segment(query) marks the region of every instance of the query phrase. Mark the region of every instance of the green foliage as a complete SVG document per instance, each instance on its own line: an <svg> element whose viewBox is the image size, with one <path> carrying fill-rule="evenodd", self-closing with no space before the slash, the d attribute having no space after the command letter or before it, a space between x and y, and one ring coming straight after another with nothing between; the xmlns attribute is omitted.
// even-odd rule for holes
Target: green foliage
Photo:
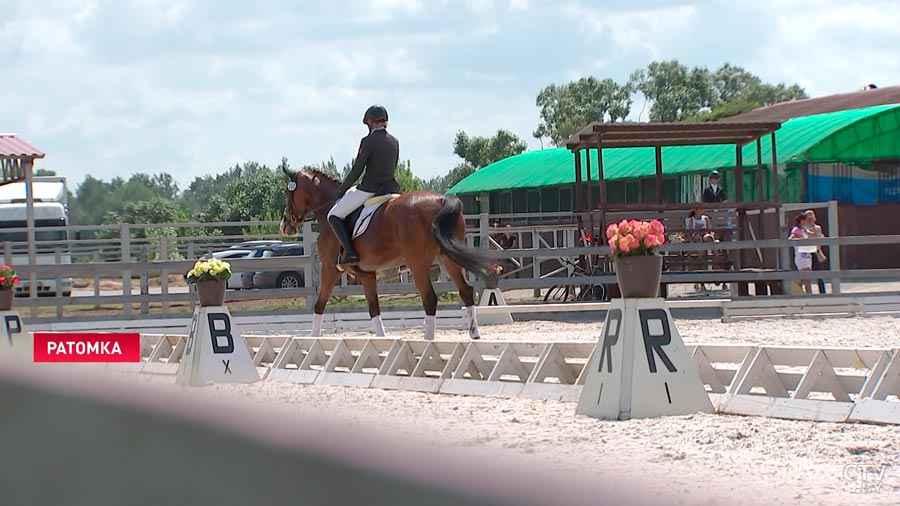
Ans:
<svg viewBox="0 0 900 506"><path fill-rule="evenodd" d="M476 169L467 161L456 166L447 174L443 176L437 176L424 182L423 187L428 190L434 191L439 193L443 193L470 174L474 173Z"/></svg>
<svg viewBox="0 0 900 506"><path fill-rule="evenodd" d="M34 171L33 175L37 177L44 176L55 176L58 174L54 171L48 169L40 168Z"/></svg>
<svg viewBox="0 0 900 506"><path fill-rule="evenodd" d="M668 61L653 61L644 69L638 69L631 74L629 85L635 90L641 92L648 101L652 103L649 115L650 121L659 122L679 121L683 118L698 113L701 109L716 104L716 96L710 72L704 67L696 67L689 69L675 60Z"/></svg>
<svg viewBox="0 0 900 506"><path fill-rule="evenodd" d="M552 84L540 91L536 99L536 105L541 108L541 123L533 134L535 138L549 137L553 145L558 146L583 127L594 121L604 121L615 122L623 119L629 114L632 102L630 84L620 85L610 78L600 80L590 76L559 86Z"/></svg>
<svg viewBox="0 0 900 506"><path fill-rule="evenodd" d="M462 131L457 132L454 142L454 153L462 158L471 165L477 169L499 160L522 153L527 149L527 143L507 130L500 129L493 137L471 136Z"/></svg>
<svg viewBox="0 0 900 506"><path fill-rule="evenodd" d="M411 164L408 159L405 163L401 161L398 164L396 172L396 178L402 193L422 190L424 188L424 184L422 180L414 175L411 168Z"/></svg>

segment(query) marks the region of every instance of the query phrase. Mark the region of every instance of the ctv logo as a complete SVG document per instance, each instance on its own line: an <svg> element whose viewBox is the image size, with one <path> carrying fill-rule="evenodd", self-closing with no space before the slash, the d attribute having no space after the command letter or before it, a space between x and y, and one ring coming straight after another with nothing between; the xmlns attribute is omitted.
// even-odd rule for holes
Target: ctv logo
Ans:
<svg viewBox="0 0 900 506"><path fill-rule="evenodd" d="M885 473L889 466L887 465L877 466L873 464L849 464L844 466L843 471L843 479L849 483L847 492L862 494L872 494L880 492L884 484Z"/></svg>
<svg viewBox="0 0 900 506"><path fill-rule="evenodd" d="M34 362L137 362L141 361L140 352L140 333L34 333Z"/></svg>

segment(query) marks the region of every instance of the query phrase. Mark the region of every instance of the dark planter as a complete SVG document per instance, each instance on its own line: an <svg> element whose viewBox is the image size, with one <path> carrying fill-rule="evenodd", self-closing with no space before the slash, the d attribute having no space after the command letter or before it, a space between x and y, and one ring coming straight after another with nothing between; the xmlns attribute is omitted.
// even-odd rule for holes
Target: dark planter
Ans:
<svg viewBox="0 0 900 506"><path fill-rule="evenodd" d="M14 289L0 289L0 311L7 311L11 309L13 304L14 296Z"/></svg>
<svg viewBox="0 0 900 506"><path fill-rule="evenodd" d="M200 305L204 307L209 306L222 306L224 303L225 293L227 285L227 281L201 281L197 283L197 291Z"/></svg>
<svg viewBox="0 0 900 506"><path fill-rule="evenodd" d="M498 285L499 279L499 274L495 272L488 272L484 278L485 283L485 287L489 289L496 289Z"/></svg>
<svg viewBox="0 0 900 506"><path fill-rule="evenodd" d="M616 275L622 298L648 298L658 297L663 260L661 255L635 255L633 256L619 256L614 259Z"/></svg>

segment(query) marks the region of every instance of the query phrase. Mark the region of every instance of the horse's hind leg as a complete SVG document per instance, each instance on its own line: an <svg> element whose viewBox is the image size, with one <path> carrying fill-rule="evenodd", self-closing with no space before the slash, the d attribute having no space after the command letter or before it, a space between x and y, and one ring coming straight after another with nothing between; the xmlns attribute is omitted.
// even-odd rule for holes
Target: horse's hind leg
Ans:
<svg viewBox="0 0 900 506"><path fill-rule="evenodd" d="M425 264L415 265L409 265L412 272L415 284L422 299L425 312L425 340L434 340L436 319L437 297L429 276L429 265Z"/></svg>
<svg viewBox="0 0 900 506"><path fill-rule="evenodd" d="M459 293L466 310L466 317L469 335L471 339L480 339L480 331L477 321L476 308L474 300L474 290L466 278L463 268L445 256L441 256L441 262L447 272L458 288Z"/></svg>
<svg viewBox="0 0 900 506"><path fill-rule="evenodd" d="M357 276L363 285L365 295L367 300L369 313L372 320L375 336L382 337L386 336L382 319L380 315L380 310L377 289L377 278L375 272L357 271Z"/></svg>
<svg viewBox="0 0 900 506"><path fill-rule="evenodd" d="M321 276L319 292L314 309L313 321L311 337L321 337L324 309L330 297L336 282L340 275L335 265L322 263L321 270Z"/></svg>

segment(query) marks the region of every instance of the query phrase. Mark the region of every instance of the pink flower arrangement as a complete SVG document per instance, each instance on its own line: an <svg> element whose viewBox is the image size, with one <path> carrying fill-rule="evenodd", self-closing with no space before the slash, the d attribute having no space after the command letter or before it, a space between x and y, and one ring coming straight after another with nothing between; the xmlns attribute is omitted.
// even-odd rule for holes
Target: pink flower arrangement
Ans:
<svg viewBox="0 0 900 506"><path fill-rule="evenodd" d="M650 255L655 253L659 247L666 242L664 225L658 220L647 221L629 220L622 220L621 222L609 225L606 231L606 235L612 256L629 255Z"/></svg>

